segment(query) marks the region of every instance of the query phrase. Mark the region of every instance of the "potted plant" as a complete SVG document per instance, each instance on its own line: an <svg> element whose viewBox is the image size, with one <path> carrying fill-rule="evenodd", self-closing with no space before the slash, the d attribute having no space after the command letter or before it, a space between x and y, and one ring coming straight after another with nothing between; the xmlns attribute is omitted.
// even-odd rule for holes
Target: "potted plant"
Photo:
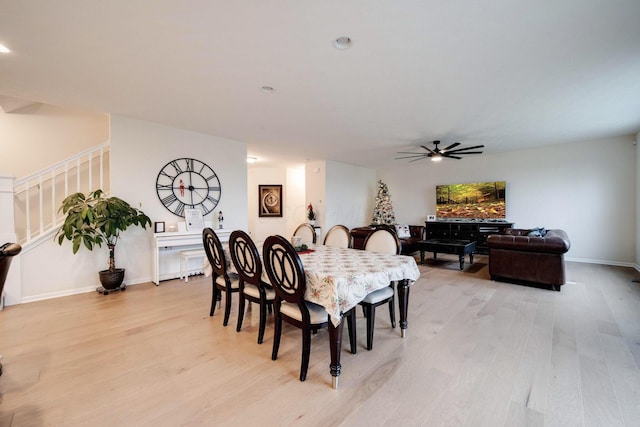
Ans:
<svg viewBox="0 0 640 427"><path fill-rule="evenodd" d="M74 255L83 244L90 251L96 245L101 247L104 242L109 250L109 268L99 272L101 282L104 288L112 290L120 287L124 278L124 269L116 268L114 253L121 232L133 225L145 227L152 224L150 218L140 210L133 207L123 200L116 197L106 197L103 191L99 189L85 195L79 192L70 195L63 200L60 209L66 216L65 221L56 236L60 245L66 239L72 241Z"/></svg>
<svg viewBox="0 0 640 427"><path fill-rule="evenodd" d="M313 207L310 202L308 207L307 205L307 219L309 220L309 224L314 225L316 225L316 214L313 210Z"/></svg>

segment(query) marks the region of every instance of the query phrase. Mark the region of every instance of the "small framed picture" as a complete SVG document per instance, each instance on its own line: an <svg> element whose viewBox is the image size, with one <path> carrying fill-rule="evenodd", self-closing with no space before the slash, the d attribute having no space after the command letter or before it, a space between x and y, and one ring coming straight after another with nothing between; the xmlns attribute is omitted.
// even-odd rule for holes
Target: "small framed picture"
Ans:
<svg viewBox="0 0 640 427"><path fill-rule="evenodd" d="M427 216L427 221L432 222L432 221L436 221L436 215L430 214L428 215Z"/></svg>
<svg viewBox="0 0 640 427"><path fill-rule="evenodd" d="M259 185L258 193L259 195L259 217L283 217L283 206L282 202L283 198L282 189L282 185Z"/></svg>
<svg viewBox="0 0 640 427"><path fill-rule="evenodd" d="M157 233L161 233L165 232L165 223L164 221L162 222L154 222L154 232Z"/></svg>

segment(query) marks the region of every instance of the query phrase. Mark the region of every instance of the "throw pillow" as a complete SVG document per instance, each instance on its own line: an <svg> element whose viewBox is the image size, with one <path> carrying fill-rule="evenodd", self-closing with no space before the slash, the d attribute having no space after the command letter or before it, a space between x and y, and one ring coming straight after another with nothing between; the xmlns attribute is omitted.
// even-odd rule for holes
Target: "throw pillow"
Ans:
<svg viewBox="0 0 640 427"><path fill-rule="evenodd" d="M398 238L407 238L411 237L409 225L396 225L396 230Z"/></svg>
<svg viewBox="0 0 640 427"><path fill-rule="evenodd" d="M543 227L536 227L538 228L531 229L528 235L528 236L533 237L544 237L546 234L546 229Z"/></svg>

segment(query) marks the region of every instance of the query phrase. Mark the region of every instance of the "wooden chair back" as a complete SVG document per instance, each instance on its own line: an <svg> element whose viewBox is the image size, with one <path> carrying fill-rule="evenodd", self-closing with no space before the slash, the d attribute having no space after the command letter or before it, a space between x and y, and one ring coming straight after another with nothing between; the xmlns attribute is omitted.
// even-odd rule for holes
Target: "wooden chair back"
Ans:
<svg viewBox="0 0 640 427"><path fill-rule="evenodd" d="M203 230L203 243L206 255L214 273L217 276L224 276L226 273L226 260L222 244L215 232L210 228L208 227Z"/></svg>
<svg viewBox="0 0 640 427"><path fill-rule="evenodd" d="M11 262L14 256L18 255L21 252L22 248L21 246L15 243L6 243L0 247L0 298L1 298L3 290L8 273Z"/></svg>
<svg viewBox="0 0 640 427"><path fill-rule="evenodd" d="M293 246L288 240L281 236L277 235L267 237L263 249L263 260L265 269L278 298L287 302L297 304L303 313L308 311L304 302L304 296L306 285L306 280L304 270L300 259Z"/></svg>
<svg viewBox="0 0 640 427"><path fill-rule="evenodd" d="M307 223L303 223L298 226L294 232L293 236L298 236L302 238L302 243L307 244L307 245L316 243L317 237L314 227Z"/></svg>
<svg viewBox="0 0 640 427"><path fill-rule="evenodd" d="M381 227L376 230L365 239L364 246L364 250L374 252L392 254L400 254L400 242L394 230L389 227Z"/></svg>
<svg viewBox="0 0 640 427"><path fill-rule="evenodd" d="M236 269L238 275L243 282L258 286L260 285L263 268L259 252L255 244L249 235L245 232L241 230L235 230L230 234L229 245L231 259Z"/></svg>
<svg viewBox="0 0 640 427"><path fill-rule="evenodd" d="M327 232L323 244L327 246L342 248L347 248L351 247L351 236L350 232L348 228L342 225L336 225Z"/></svg>

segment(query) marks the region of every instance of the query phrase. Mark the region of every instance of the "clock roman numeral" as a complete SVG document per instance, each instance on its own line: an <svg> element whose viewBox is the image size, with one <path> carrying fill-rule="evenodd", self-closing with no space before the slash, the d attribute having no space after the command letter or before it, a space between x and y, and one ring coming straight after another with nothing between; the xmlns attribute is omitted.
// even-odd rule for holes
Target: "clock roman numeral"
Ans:
<svg viewBox="0 0 640 427"><path fill-rule="evenodd" d="M212 179L217 178L217 176L214 172L211 176L207 177L205 177L206 182L207 181L210 181Z"/></svg>
<svg viewBox="0 0 640 427"><path fill-rule="evenodd" d="M172 188L172 184L159 184L158 182L157 187L157 189L162 190L171 190Z"/></svg>
<svg viewBox="0 0 640 427"><path fill-rule="evenodd" d="M181 202L180 201L174 212L178 215L181 216L183 216L184 208L185 208L185 204Z"/></svg>
<svg viewBox="0 0 640 427"><path fill-rule="evenodd" d="M175 161L171 161L170 163L174 168L175 169L177 174L179 174L183 172L182 168L180 166L177 161L173 160Z"/></svg>
<svg viewBox="0 0 640 427"><path fill-rule="evenodd" d="M210 201L214 206L218 204L219 199L217 199L209 195L207 195L206 200Z"/></svg>
<svg viewBox="0 0 640 427"><path fill-rule="evenodd" d="M185 159L186 161L186 170L187 172L191 172L194 171L194 159Z"/></svg>
<svg viewBox="0 0 640 427"><path fill-rule="evenodd" d="M173 193L170 194L162 199L162 203L166 206L168 206L178 200L176 195Z"/></svg>

